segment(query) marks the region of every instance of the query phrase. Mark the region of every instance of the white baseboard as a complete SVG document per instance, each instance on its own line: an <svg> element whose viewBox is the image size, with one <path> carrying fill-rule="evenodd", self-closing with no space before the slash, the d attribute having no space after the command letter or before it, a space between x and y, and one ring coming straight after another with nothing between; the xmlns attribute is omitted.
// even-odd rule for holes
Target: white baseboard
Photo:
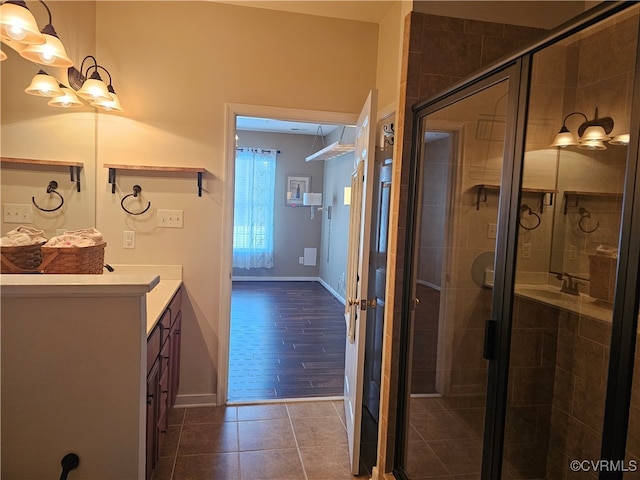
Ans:
<svg viewBox="0 0 640 480"><path fill-rule="evenodd" d="M342 297L327 283L322 279L318 277L318 282L327 290L337 299L344 305L346 304L346 300Z"/></svg>
<svg viewBox="0 0 640 480"><path fill-rule="evenodd" d="M190 395L177 395L175 407L189 407L212 406L217 406L217 398L216 394L194 394Z"/></svg>
<svg viewBox="0 0 640 480"><path fill-rule="evenodd" d="M280 277L246 276L233 276L231 281L320 281L319 277Z"/></svg>

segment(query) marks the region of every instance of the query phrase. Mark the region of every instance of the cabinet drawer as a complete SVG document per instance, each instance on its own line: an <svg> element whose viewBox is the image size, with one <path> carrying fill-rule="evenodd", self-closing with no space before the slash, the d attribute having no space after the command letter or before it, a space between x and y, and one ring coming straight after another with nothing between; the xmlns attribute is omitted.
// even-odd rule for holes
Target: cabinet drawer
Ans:
<svg viewBox="0 0 640 480"><path fill-rule="evenodd" d="M165 344L167 339L168 339L171 325L171 315L169 310L165 310L163 314L158 323L158 325L161 331L161 346Z"/></svg>
<svg viewBox="0 0 640 480"><path fill-rule="evenodd" d="M161 330L159 326L156 326L148 338L147 343L147 375L148 375L157 359L160 353L161 339Z"/></svg>

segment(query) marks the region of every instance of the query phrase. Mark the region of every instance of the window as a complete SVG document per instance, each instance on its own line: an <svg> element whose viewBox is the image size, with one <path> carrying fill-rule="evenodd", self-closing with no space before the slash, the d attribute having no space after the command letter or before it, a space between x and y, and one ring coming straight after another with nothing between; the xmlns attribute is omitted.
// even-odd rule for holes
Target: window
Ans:
<svg viewBox="0 0 640 480"><path fill-rule="evenodd" d="M245 269L273 267L273 222L275 195L276 150L254 148L237 148L236 153L234 210L233 251L233 267Z"/></svg>

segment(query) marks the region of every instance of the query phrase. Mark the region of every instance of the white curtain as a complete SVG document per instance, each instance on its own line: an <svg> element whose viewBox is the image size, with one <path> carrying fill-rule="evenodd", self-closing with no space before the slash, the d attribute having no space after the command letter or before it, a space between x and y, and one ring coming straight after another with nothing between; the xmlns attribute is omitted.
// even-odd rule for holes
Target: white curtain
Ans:
<svg viewBox="0 0 640 480"><path fill-rule="evenodd" d="M257 148L237 148L236 153L234 212L233 249L233 267L245 269L273 267L273 221L275 193L276 150Z"/></svg>

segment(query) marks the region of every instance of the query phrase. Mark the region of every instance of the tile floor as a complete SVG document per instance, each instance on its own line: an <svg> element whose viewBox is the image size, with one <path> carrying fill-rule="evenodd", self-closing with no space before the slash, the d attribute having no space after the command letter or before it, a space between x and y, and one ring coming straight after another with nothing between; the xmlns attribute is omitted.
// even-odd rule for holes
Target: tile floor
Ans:
<svg viewBox="0 0 640 480"><path fill-rule="evenodd" d="M350 473L346 430L344 424L343 405L341 401L308 401L267 404L212 407L175 408L171 411L168 432L162 448L159 463L154 473L153 480L346 480L354 478ZM369 472L365 472L359 478L370 478Z"/></svg>

